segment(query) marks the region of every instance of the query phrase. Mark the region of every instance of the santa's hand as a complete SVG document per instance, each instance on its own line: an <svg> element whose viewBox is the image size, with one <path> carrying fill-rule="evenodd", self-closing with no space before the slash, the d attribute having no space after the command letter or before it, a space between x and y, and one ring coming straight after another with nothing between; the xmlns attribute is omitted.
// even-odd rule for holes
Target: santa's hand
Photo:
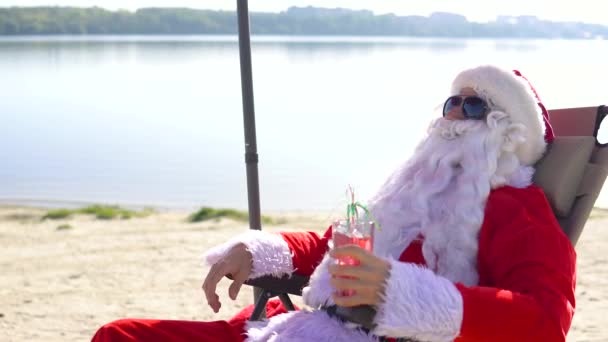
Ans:
<svg viewBox="0 0 608 342"><path fill-rule="evenodd" d="M336 305L347 307L362 305L370 305L374 306L381 303L384 292L386 281L390 274L390 263L372 254L368 251L356 245L347 245L345 246L337 247L330 252L330 256L337 259L345 257L349 257L359 261L359 265L345 265L333 264L329 266L329 272L332 276L331 280L331 284L336 290L332 297Z"/></svg>
<svg viewBox="0 0 608 342"><path fill-rule="evenodd" d="M212 265L203 283L202 288L204 292L209 306L217 313L221 306L216 290L217 285L221 279L227 275L232 275L233 281L229 288L229 295L231 299L235 300L242 285L248 278L252 270L252 255L244 244L240 243L230 249L224 257Z"/></svg>

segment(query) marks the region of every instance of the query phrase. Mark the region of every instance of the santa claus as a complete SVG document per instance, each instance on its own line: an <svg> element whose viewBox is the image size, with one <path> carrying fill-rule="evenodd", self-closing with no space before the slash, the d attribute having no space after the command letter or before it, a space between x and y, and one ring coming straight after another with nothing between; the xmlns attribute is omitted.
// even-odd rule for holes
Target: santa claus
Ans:
<svg viewBox="0 0 608 342"><path fill-rule="evenodd" d="M93 340L275 341L374 341L392 339L429 341L564 341L574 313L575 255L573 247L561 230L541 189L532 184L533 166L542 156L552 135L546 111L532 88L521 74L491 66L481 66L458 73L443 109L443 116L433 121L424 140L420 143L411 159L394 172L369 203L369 208L381 227L374 235L373 254L353 245L328 249L332 228L322 236L312 232L272 233L251 231L209 251L205 258L212 265L203 285L208 304L217 312L221 305L215 289L221 278L230 273L235 278L228 292L234 298L245 280L267 275L281 276L294 273L312 277L302 295L309 309L287 313L275 302L270 303L267 312L269 319L259 322L247 322L250 307L229 321L197 322L122 319L102 327ZM367 329L336 315L330 308L359 306L368 305L377 309L372 329ZM360 265L337 265L334 258L349 256L360 260Z"/></svg>

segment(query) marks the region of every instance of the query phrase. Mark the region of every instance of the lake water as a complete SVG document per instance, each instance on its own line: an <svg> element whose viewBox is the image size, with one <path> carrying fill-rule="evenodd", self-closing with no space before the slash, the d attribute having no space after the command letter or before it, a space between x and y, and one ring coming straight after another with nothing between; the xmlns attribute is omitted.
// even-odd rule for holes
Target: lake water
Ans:
<svg viewBox="0 0 608 342"><path fill-rule="evenodd" d="M205 206L247 208L238 48L235 36L143 36L104 37L32 37L0 38L0 202L46 204L93 202L184 208ZM347 185L352 183L362 200L371 195L391 170L407 158L446 96L452 78L461 68L487 63L519 68L535 85L548 108L596 105L608 102L606 60L608 45L605 41L521 40L479 40L311 37L254 37L252 51L262 210L342 210ZM608 206L608 199L604 191L599 204Z"/></svg>

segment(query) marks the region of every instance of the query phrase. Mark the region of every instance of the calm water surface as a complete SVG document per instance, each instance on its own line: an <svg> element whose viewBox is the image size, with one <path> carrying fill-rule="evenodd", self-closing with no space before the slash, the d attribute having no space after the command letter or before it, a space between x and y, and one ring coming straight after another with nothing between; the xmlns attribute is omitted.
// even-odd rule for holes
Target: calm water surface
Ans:
<svg viewBox="0 0 608 342"><path fill-rule="evenodd" d="M186 36L178 37L32 37L0 38L0 202L36 203L81 201L186 208L208 206L247 208L238 48L235 37ZM408 157L448 92L451 79L461 68L484 63L520 68L532 80L549 108L594 105L607 103L605 58L608 54L608 45L604 41L460 40L371 38L254 37L253 62L262 210L342 210L346 185L353 184L363 199L372 194L390 171ZM605 192L600 204L608 205Z"/></svg>

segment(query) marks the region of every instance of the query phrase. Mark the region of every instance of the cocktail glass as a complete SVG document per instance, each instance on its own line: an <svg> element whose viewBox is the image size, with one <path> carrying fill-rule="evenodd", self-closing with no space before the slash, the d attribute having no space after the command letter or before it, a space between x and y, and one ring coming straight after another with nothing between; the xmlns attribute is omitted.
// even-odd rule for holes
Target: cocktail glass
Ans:
<svg viewBox="0 0 608 342"><path fill-rule="evenodd" d="M343 220L335 221L332 227L332 238L334 247L338 247L346 245L356 245L366 250L371 252L373 247L373 237L375 225L373 221L361 219L355 220ZM360 261L352 257L340 257L337 261L339 265L358 265ZM342 295L349 296L354 294L355 290L347 290L342 292Z"/></svg>

